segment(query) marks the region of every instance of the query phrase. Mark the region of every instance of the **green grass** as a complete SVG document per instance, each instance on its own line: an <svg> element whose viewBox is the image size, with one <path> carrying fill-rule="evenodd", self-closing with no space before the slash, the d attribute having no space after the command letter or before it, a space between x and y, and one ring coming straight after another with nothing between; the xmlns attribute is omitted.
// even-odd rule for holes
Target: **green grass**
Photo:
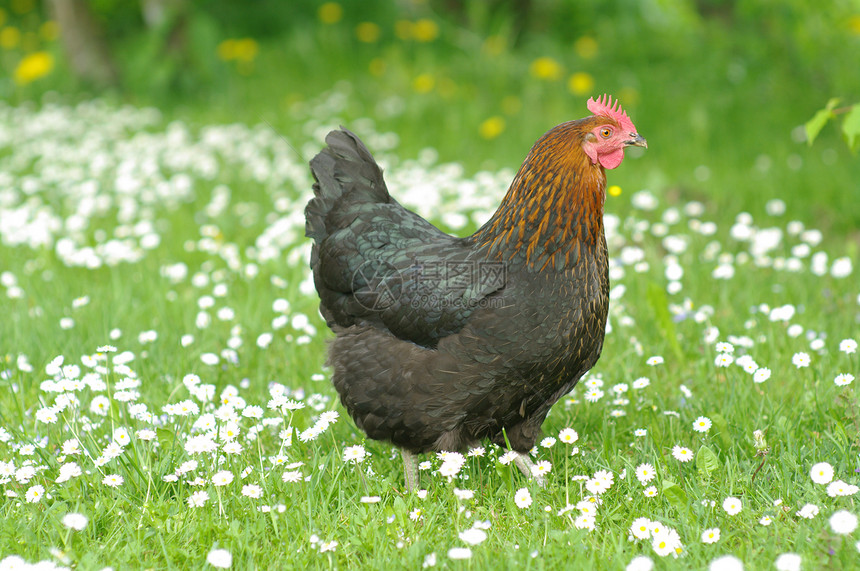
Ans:
<svg viewBox="0 0 860 571"><path fill-rule="evenodd" d="M232 552L233 568L417 568L434 552L439 567L623 569L635 555L648 555L659 568L704 568L720 555L734 554L750 569L769 569L782 552L800 553L806 568L850 568L857 559L858 530L843 538L827 522L838 509L858 514L857 496L831 497L809 477L812 464L830 462L838 479L858 484L860 416L856 385L835 386L838 373L860 374L857 355L838 350L842 339L858 339L857 161L831 133L811 148L791 140L791 131L814 112L822 87L793 86L790 61L765 66L773 54L748 37L745 80L727 89L722 78L733 59L718 36L707 66L664 46L665 59L644 61L662 49L607 48L595 63L564 59L564 49L531 45L490 58L480 53L480 38L429 46L363 46L315 27L286 41L288 50L264 43L255 74L195 103L175 102L158 118L113 106L0 108L0 122L12 136L0 140L2 268L0 339L0 446L0 517L0 559L12 555L82 568L198 568L215 546ZM607 199L606 212L619 224L608 240L613 259L630 261L612 279L615 292L603 356L590 375L552 410L543 429L551 437L570 426L580 440L540 449L534 458L553 465L544 488L499 461L499 449L471 458L451 483L436 472L442 461L428 455L432 468L420 473L425 499L404 494L400 458L389 445L364 439L341 407L323 366L328 331L317 313L317 299L309 284L302 212L311 184L304 160L322 145L314 132L343 122L371 142L386 131L397 132L401 144L385 151L370 145L395 181L406 167L446 188L441 203L406 203L441 223L445 212L463 212L468 233L483 213L473 199L503 194L502 176L469 191L486 173L516 168L532 142L556 122L585 115L583 97L572 97L562 80L546 83L527 76L530 59L547 53L561 60L567 73L583 68L595 76L597 91L635 87L639 99L628 110L650 147L607 175L623 192ZM105 390L72 389L73 400L52 424L36 420L37 411L56 404L46 367L58 356L105 381ZM191 454L183 447L200 415L220 410L219 429L232 414L236 414L242 451L231 455ZM658 556L648 540L629 541L631 521L644 516L677 530L684 547L679 559ZM573 525L578 511L557 512L589 495L581 478L612 471L615 483L601 496L593 532ZM733 341L735 357L746 354L773 374L761 385L738 366L716 367L717 342ZM731 234L744 210L752 215L752 233L779 227L783 234L764 255ZM449 549L466 545L457 535L487 520L487 537L463 563L448 558ZM411 80L422 71L452 79L456 90L414 94ZM96 461L118 427L132 435L122 454L99 467ZM283 387L306 407L292 412L267 409L271 390ZM409 165L426 145L437 149L441 161L463 163L462 174L436 164ZM655 466L657 497L646 497L633 472L643 462ZM200 402L182 382L189 373L214 386L215 402ZM482 140L478 125L490 115L504 115L507 129L496 139ZM327 410L341 416L311 441L298 437ZM190 398L202 410L189 416L167 415L162 407ZM109 240L127 241L133 260L109 263ZM376 104L389 96L402 99L402 113L381 117ZM232 393L263 409L266 422L244 416ZM344 449L361 443L370 455L359 465L343 461ZM60 521L72 511L90 518L83 531L70 531ZM388 70L380 79L365 74L370 58L385 56ZM75 461L83 475L57 484L60 465ZM681 290L670 294L666 267L682 267ZM603 380L603 398L586 403L587 381ZM115 397L130 377L140 382L131 402ZM831 272L837 258L849 259L855 270L845 278ZM731 517L720 506L730 496L742 499L743 511ZM190 458L199 465L176 481L164 481ZM764 430L769 453L757 456L752 434ZM686 464L672 457L673 446L688 447L696 457ZM702 544L701 532L717 526L722 532L716 545ZM63 442L76 437L85 453L63 456ZM528 488L533 504L520 509L513 499L518 489ZM98 395L110 398L105 417L89 409ZM771 319L772 310L789 304L796 310L788 320ZM658 199L654 210L638 208L644 188ZM11 232L41 212L54 221ZM716 280L712 273L721 263L734 268L734 277ZM821 509L813 520L795 515L808 502ZM691 429L699 415L714 422L704 435ZM801 351L811 355L810 367L796 368L791 358ZM204 507L188 507L195 490L210 494ZM51 234L50 246L26 243L43 229ZM121 475L125 483L113 489L101 482L108 473ZM506 115L501 101L514 94L522 105ZM125 350L135 357L123 369L110 361ZM767 214L768 200L782 199L786 213ZM848 87L852 80L828 75L827 88ZM211 478L226 469L235 480L216 487ZM38 484L46 494L34 504L24 498ZM824 235L792 233L794 220ZM687 244L670 255L666 234ZM136 430L157 429L155 441L137 438ZM259 499L242 495L244 485L260 486ZM754 168L762 153L771 157L769 171ZM36 469L31 479L13 472L28 464ZM299 482L282 481L285 470L302 473ZM475 491L472 499L458 499L453 488ZM221 355L217 366L202 362L205 353ZM134 403L144 404L152 419L135 414ZM813 269L822 252L828 256L823 272ZM184 196L180 176L187 176L193 191ZM651 380L642 390L631 387L642 376ZM218 205L219 184L231 191ZM379 496L379 503L361 503L362 496ZM96 355L108 343L118 352ZM104 369L87 366L94 354ZM711 221L715 233L696 231ZM92 270L75 264L102 261ZM152 342L138 335L155 330ZM656 354L664 364L646 364Z"/></svg>

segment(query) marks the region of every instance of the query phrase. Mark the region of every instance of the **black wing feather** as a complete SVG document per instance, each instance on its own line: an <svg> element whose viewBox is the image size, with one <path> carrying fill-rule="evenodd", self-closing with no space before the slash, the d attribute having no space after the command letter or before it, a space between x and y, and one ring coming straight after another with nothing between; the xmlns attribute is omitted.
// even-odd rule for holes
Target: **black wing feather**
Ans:
<svg viewBox="0 0 860 571"><path fill-rule="evenodd" d="M441 338L460 331L475 308L505 285L501 279L482 279L483 257L467 239L450 236L395 201L388 192L380 169L367 149L353 133L342 129L330 133L325 140L328 146L310 162L315 181L314 196L306 208L306 235L314 240L311 262L316 288L321 296L321 312L329 324L344 327L367 324L384 327L397 338L433 348Z"/></svg>

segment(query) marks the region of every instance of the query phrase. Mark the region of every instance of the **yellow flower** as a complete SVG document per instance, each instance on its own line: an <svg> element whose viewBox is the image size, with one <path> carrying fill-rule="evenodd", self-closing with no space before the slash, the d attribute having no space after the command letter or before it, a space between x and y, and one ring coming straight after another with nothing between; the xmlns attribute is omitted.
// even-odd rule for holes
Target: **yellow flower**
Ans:
<svg viewBox="0 0 860 571"><path fill-rule="evenodd" d="M219 43L217 47L217 54L220 59L224 61L229 61L235 58L235 48L236 40L232 39L226 39Z"/></svg>
<svg viewBox="0 0 860 571"><path fill-rule="evenodd" d="M417 42L430 42L436 39L439 34L439 29L438 25L435 21L428 19L420 19L415 22L412 28L412 35Z"/></svg>
<svg viewBox="0 0 860 571"><path fill-rule="evenodd" d="M502 36L494 35L486 38L482 46L482 50L486 55L493 56L499 56L504 50L506 42Z"/></svg>
<svg viewBox="0 0 860 571"><path fill-rule="evenodd" d="M234 45L234 56L236 60L247 62L252 61L257 55L259 51L259 44L253 39L249 38L237 39Z"/></svg>
<svg viewBox="0 0 860 571"><path fill-rule="evenodd" d="M536 59L531 63L530 72L533 77L543 80L556 80L560 78L562 71L560 64L552 58L548 57L542 57Z"/></svg>
<svg viewBox="0 0 860 571"><path fill-rule="evenodd" d="M26 85L47 75L52 71L54 64L53 56L47 52L42 51L29 54L22 59L15 70L14 75L15 82L21 85Z"/></svg>
<svg viewBox="0 0 860 571"><path fill-rule="evenodd" d="M590 74L583 72L577 72L570 76L568 83L568 88L574 95L585 95L590 93L593 89L595 84L594 79Z"/></svg>
<svg viewBox="0 0 860 571"><path fill-rule="evenodd" d="M412 83L413 90L419 93L428 93L435 87L435 79L431 74L425 73L415 77Z"/></svg>
<svg viewBox="0 0 860 571"><path fill-rule="evenodd" d="M608 194L613 197L616 197L621 195L622 191L621 187L617 185L611 185L608 189Z"/></svg>
<svg viewBox="0 0 860 571"><path fill-rule="evenodd" d="M860 35L860 14L857 14L850 17L848 21L848 25L851 32L854 34Z"/></svg>
<svg viewBox="0 0 860 571"><path fill-rule="evenodd" d="M240 39L227 39L221 42L217 48L217 56L224 61L236 60L240 62L249 62L254 60L259 51L259 44L254 40L250 38L244 38Z"/></svg>
<svg viewBox="0 0 860 571"><path fill-rule="evenodd" d="M479 133L482 138L489 140L496 138L504 131L506 124L504 118L497 116L492 116L481 123L479 127Z"/></svg>
<svg viewBox="0 0 860 571"><path fill-rule="evenodd" d="M356 26L355 33L359 41L366 43L374 43L379 40L381 33L380 27L376 24L371 22L362 22Z"/></svg>
<svg viewBox="0 0 860 571"><path fill-rule="evenodd" d="M321 22L325 24L333 24L338 22L342 19L343 11L341 5L336 2L326 2L319 7L318 12L318 17Z"/></svg>
<svg viewBox="0 0 860 571"><path fill-rule="evenodd" d="M583 36L574 42L574 49L579 56L584 59L591 59L596 56L598 49L598 44L596 40L589 36Z"/></svg>
<svg viewBox="0 0 860 571"><path fill-rule="evenodd" d="M48 20L41 25L39 29L39 33L44 40L50 42L54 41L58 38L59 34L59 27L56 21L52 20Z"/></svg>
<svg viewBox="0 0 860 571"><path fill-rule="evenodd" d="M397 20L394 27L396 37L401 40L408 40L412 39L413 29L414 25L412 21L408 20Z"/></svg>
<svg viewBox="0 0 860 571"><path fill-rule="evenodd" d="M21 38L21 34L19 30L12 26L8 26L0 30L0 46L4 49L14 49L20 42Z"/></svg>

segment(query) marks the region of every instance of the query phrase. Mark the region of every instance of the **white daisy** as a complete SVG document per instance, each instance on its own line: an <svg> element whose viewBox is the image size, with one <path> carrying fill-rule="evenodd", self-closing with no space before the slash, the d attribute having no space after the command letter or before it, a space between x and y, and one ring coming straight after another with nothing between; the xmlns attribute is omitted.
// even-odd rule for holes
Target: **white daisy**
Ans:
<svg viewBox="0 0 860 571"><path fill-rule="evenodd" d="M720 528L710 528L702 532L701 539L702 543L708 544L712 544L717 542L720 538Z"/></svg>
<svg viewBox="0 0 860 571"><path fill-rule="evenodd" d="M471 549L464 547L456 547L448 550L447 554L449 559L456 560L461 560L470 559L472 555Z"/></svg>
<svg viewBox="0 0 860 571"><path fill-rule="evenodd" d="M531 472L534 477L539 478L543 477L550 473L552 467L550 461L540 461L531 467Z"/></svg>
<svg viewBox="0 0 860 571"><path fill-rule="evenodd" d="M590 531L594 529L595 525L595 516L586 514L582 514L574 519L574 527L578 529L586 529Z"/></svg>
<svg viewBox="0 0 860 571"><path fill-rule="evenodd" d="M810 363L810 357L807 353L803 352L798 352L793 355L792 359L792 363L798 369L802 368L809 367Z"/></svg>
<svg viewBox="0 0 860 571"><path fill-rule="evenodd" d="M243 486L241 491L242 495L254 499L259 499L262 495L262 489L259 485L249 484Z"/></svg>
<svg viewBox="0 0 860 571"><path fill-rule="evenodd" d="M672 455L678 460L685 463L691 461L693 458L693 452L688 448L677 445L672 448Z"/></svg>
<svg viewBox="0 0 860 571"><path fill-rule="evenodd" d="M800 555L793 553L783 553L777 557L774 565L777 571L800 571L801 567L802 559Z"/></svg>
<svg viewBox="0 0 860 571"><path fill-rule="evenodd" d="M643 485L653 480L656 475L654 467L648 463L643 463L636 468L635 473L637 478Z"/></svg>
<svg viewBox="0 0 860 571"><path fill-rule="evenodd" d="M854 339L846 338L841 341L839 345L839 350L844 353L849 354L855 353L858 347L858 343Z"/></svg>
<svg viewBox="0 0 860 571"><path fill-rule="evenodd" d="M771 370L768 368L758 368L753 375L753 381L756 383L763 383L771 377Z"/></svg>
<svg viewBox="0 0 860 571"><path fill-rule="evenodd" d="M710 429L712 425L712 421L708 418L703 416L699 416L693 423L693 429L698 432L706 432Z"/></svg>
<svg viewBox="0 0 860 571"><path fill-rule="evenodd" d="M814 483L821 484L826 484L832 481L834 474L833 466L826 462L820 462L811 467L810 476Z"/></svg>
<svg viewBox="0 0 860 571"><path fill-rule="evenodd" d="M651 520L645 517L641 517L634 520L631 525L630 530L634 538L639 539L651 539Z"/></svg>
<svg viewBox="0 0 860 571"><path fill-rule="evenodd" d="M349 462L356 464L363 462L366 456L366 452L365 448L361 445L356 445L345 448L343 454L343 459L345 462Z"/></svg>
<svg viewBox="0 0 860 571"><path fill-rule="evenodd" d="M796 512L796 516L808 519L812 519L819 514L819 507L811 503L807 503L799 510Z"/></svg>
<svg viewBox="0 0 860 571"><path fill-rule="evenodd" d="M564 443L568 444L572 444L576 442L579 438L578 434L574 429L570 428L563 428L559 433L559 440Z"/></svg>
<svg viewBox="0 0 860 571"><path fill-rule="evenodd" d="M640 377L633 381L632 386L633 389L641 389L646 387L650 385L650 379L646 377Z"/></svg>
<svg viewBox="0 0 860 571"><path fill-rule="evenodd" d="M593 403L599 401L604 395L604 391L594 388L587 391L584 397L586 401Z"/></svg>
<svg viewBox="0 0 860 571"><path fill-rule="evenodd" d="M61 520L63 525L70 529L80 531L84 529L88 522L88 518L82 514L73 512L71 513L67 513Z"/></svg>
<svg viewBox="0 0 860 571"><path fill-rule="evenodd" d="M45 494L44 486L39 485L35 485L30 487L27 491L25 495L25 500L29 503L37 503L41 501Z"/></svg>
<svg viewBox="0 0 860 571"><path fill-rule="evenodd" d="M730 515L736 515L742 511L742 503L740 499L735 497L730 496L725 499L722 505L723 509Z"/></svg>
<svg viewBox="0 0 860 571"><path fill-rule="evenodd" d="M514 498L515 503L519 508L524 509L529 507L532 503L532 499L528 489L526 488L521 488L516 491Z"/></svg>
<svg viewBox="0 0 860 571"><path fill-rule="evenodd" d="M846 496L856 495L860 489L857 485L848 484L841 480L836 480L830 483L829 483L826 490L829 497Z"/></svg>
<svg viewBox="0 0 860 571"><path fill-rule="evenodd" d="M232 564L232 556L230 552L224 549L212 549L207 556L207 563L217 568L230 568Z"/></svg>
<svg viewBox="0 0 860 571"><path fill-rule="evenodd" d="M110 474L103 477L102 483L110 487L118 487L124 483L124 479L122 476L114 474Z"/></svg>
<svg viewBox="0 0 860 571"><path fill-rule="evenodd" d="M223 470L213 474L212 481L214 485L219 487L228 485L235 479L231 471Z"/></svg>
<svg viewBox="0 0 860 571"><path fill-rule="evenodd" d="M205 491L196 491L189 496L187 500L188 506L194 508L199 508L204 506L209 499L209 494Z"/></svg>
<svg viewBox="0 0 860 571"><path fill-rule="evenodd" d="M849 535L858 527L858 517L852 513L845 510L839 510L830 517L829 522L832 531L837 534L842 535Z"/></svg>
<svg viewBox="0 0 860 571"><path fill-rule="evenodd" d="M459 538L465 543L469 545L478 545L487 539L488 535L484 530L472 527L472 528L458 534Z"/></svg>
<svg viewBox="0 0 860 571"><path fill-rule="evenodd" d="M652 571L654 567L654 562L650 558L646 556L641 555L633 558L627 566L626 565L625 571Z"/></svg>
<svg viewBox="0 0 860 571"><path fill-rule="evenodd" d="M675 538L666 529L662 532L654 534L652 541L652 548L657 555L664 557L674 552L677 545Z"/></svg>
<svg viewBox="0 0 860 571"><path fill-rule="evenodd" d="M735 556L729 555L724 555L711 561L708 568L709 571L743 571L743 562Z"/></svg>

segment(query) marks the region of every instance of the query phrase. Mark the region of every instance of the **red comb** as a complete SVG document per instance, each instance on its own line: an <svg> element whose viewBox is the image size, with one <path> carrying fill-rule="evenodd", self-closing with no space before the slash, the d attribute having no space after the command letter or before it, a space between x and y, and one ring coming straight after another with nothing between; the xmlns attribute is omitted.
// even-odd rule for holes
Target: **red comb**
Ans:
<svg viewBox="0 0 860 571"><path fill-rule="evenodd" d="M607 116L615 120L624 130L635 133L636 129L629 117L622 109L617 99L613 104L612 97L605 94L597 100L590 98L587 103L587 108L595 115Z"/></svg>

